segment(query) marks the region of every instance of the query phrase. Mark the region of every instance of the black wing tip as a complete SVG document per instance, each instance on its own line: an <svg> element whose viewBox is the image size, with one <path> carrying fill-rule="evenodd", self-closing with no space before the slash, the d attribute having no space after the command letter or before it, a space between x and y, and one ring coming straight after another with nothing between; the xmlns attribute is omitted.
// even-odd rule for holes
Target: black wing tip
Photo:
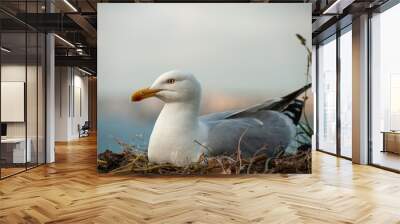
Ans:
<svg viewBox="0 0 400 224"><path fill-rule="evenodd" d="M297 90L283 97L282 97L277 101L271 102L268 104L264 106L260 105L256 105L255 107L251 107L247 109L229 115L225 117L225 119L229 119L236 118L242 116L244 116L264 110L270 110L279 111L281 112L287 108L289 104L293 102L297 97L311 87L312 83L309 83Z"/></svg>
<svg viewBox="0 0 400 224"><path fill-rule="evenodd" d="M293 92L281 98L283 99L292 101L293 100L299 96L301 94L310 88L312 84L310 83Z"/></svg>
<svg viewBox="0 0 400 224"><path fill-rule="evenodd" d="M296 99L286 107L283 111L283 113L291 119L296 126L299 122L300 121L303 110L304 105L304 101Z"/></svg>

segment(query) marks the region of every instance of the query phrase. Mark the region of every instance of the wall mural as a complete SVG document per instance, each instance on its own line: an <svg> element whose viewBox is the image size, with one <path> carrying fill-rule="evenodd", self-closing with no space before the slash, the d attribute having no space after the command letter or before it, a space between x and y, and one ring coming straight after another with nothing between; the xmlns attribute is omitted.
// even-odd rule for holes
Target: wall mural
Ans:
<svg viewBox="0 0 400 224"><path fill-rule="evenodd" d="M312 96L310 71L311 59L311 4L99 4L98 21L98 171L116 174L177 175L221 175L279 173L311 173L311 140L313 132Z"/></svg>

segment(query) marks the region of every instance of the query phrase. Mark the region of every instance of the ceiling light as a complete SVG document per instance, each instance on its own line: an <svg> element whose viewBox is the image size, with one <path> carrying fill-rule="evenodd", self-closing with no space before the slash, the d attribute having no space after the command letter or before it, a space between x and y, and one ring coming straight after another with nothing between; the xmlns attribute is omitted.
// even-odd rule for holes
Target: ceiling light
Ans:
<svg viewBox="0 0 400 224"><path fill-rule="evenodd" d="M93 74L85 70L78 67L78 71L79 70L84 73L90 76L94 75Z"/></svg>
<svg viewBox="0 0 400 224"><path fill-rule="evenodd" d="M75 45L65 39L60 36L56 34L53 35L62 41L66 44L73 48L75 48Z"/></svg>
<svg viewBox="0 0 400 224"><path fill-rule="evenodd" d="M68 0L64 0L64 3L68 5L74 12L78 12L78 11Z"/></svg>
<svg viewBox="0 0 400 224"><path fill-rule="evenodd" d="M0 47L1 51L3 51L7 53L10 53L12 51L4 47L1 47L1 49Z"/></svg>

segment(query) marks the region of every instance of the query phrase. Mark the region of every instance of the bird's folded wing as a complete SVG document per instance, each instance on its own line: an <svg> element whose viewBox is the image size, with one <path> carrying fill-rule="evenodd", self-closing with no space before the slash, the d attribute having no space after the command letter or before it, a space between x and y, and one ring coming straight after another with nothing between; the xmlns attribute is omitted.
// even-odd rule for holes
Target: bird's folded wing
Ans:
<svg viewBox="0 0 400 224"><path fill-rule="evenodd" d="M251 116L251 115L260 111L266 110L281 111L284 109L301 94L305 92L307 89L311 87L311 84L309 84L281 98L268 100L263 103L255 105L245 109L237 111L227 115L224 119L229 119L243 117Z"/></svg>
<svg viewBox="0 0 400 224"><path fill-rule="evenodd" d="M228 111L212 113L201 116L200 115L200 120L203 121L215 121L219 120L224 119L229 116L233 114L238 112L238 110L230 110L232 111Z"/></svg>
<svg viewBox="0 0 400 224"><path fill-rule="evenodd" d="M208 136L206 144L211 150L210 155L219 155L225 153L231 154L235 152L241 141L241 150L247 154L252 154L264 145L268 145L271 150L275 149L279 146L285 148L293 137L295 132L295 127L288 117L282 113L274 111L260 111L252 116L240 118L222 119L213 121L207 120L200 120L208 128ZM242 135L243 137L242 142L240 139Z"/></svg>

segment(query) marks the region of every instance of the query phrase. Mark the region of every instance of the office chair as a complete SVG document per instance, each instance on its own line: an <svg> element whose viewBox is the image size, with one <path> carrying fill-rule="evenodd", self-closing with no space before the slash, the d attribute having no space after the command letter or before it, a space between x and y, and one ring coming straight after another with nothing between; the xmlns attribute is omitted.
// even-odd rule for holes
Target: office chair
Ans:
<svg viewBox="0 0 400 224"><path fill-rule="evenodd" d="M89 121L85 121L85 122L80 128L80 125L78 125L79 137L79 138L84 137L90 136L89 135L89 130L90 128Z"/></svg>

